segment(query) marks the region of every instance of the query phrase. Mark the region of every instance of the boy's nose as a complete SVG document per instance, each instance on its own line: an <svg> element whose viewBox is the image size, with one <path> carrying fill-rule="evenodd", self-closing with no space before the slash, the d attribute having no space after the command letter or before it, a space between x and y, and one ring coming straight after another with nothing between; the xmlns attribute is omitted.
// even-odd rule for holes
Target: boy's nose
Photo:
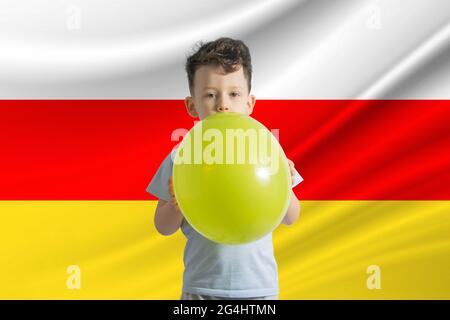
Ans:
<svg viewBox="0 0 450 320"><path fill-rule="evenodd" d="M229 111L229 107L225 106L218 106L217 111L220 112L227 112Z"/></svg>

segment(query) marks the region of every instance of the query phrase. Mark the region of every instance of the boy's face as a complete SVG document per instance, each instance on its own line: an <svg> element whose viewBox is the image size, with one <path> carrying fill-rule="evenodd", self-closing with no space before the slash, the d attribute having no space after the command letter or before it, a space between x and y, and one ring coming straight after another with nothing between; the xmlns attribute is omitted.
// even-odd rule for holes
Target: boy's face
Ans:
<svg viewBox="0 0 450 320"><path fill-rule="evenodd" d="M202 120L208 116L220 112L235 112L250 115L252 112L256 101L254 95L249 95L247 81L244 75L242 66L236 71L231 73L225 74L221 67L213 66L202 66L196 70L194 77L194 90L193 97L190 96L185 98L185 103L188 113L193 117L198 117Z"/></svg>

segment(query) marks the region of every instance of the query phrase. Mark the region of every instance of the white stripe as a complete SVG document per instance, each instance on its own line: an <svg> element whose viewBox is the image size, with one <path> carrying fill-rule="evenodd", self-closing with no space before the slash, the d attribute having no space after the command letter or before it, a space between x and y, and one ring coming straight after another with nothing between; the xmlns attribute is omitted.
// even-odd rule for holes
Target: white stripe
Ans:
<svg viewBox="0 0 450 320"><path fill-rule="evenodd" d="M0 0L0 98L40 98L173 99L182 99L189 93L184 68L185 57L198 40L208 41L221 36L228 36L244 40L249 46L252 54L254 71L252 92L259 99L450 99L450 39L449 34L450 0L338 0L334 1L320 0L299 1L289 0L208 1L204 0L186 1L179 0L135 1L116 0L76 1L75 12L73 4L47 0L33 0L13 1Z"/></svg>

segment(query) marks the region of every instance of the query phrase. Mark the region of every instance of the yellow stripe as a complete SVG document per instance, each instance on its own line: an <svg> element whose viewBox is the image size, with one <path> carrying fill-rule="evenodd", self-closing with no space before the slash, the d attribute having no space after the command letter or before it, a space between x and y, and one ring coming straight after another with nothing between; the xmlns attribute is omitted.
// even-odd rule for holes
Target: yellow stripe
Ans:
<svg viewBox="0 0 450 320"><path fill-rule="evenodd" d="M179 299L182 282L184 237L180 231L169 237L160 236L153 227L154 201L0 201L0 299ZM302 214L293 226L282 226L274 231L274 245L279 269L280 299L450 299L450 201L302 201ZM367 289L367 268L372 265L380 267L380 289ZM79 267L81 289L72 288L66 281L74 278L72 271L67 269L71 264Z"/></svg>

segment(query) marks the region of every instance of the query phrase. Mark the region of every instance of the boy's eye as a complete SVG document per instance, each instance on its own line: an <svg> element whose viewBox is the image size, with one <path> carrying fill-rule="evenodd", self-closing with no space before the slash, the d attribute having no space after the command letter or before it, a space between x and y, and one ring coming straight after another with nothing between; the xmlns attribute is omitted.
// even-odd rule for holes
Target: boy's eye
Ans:
<svg viewBox="0 0 450 320"><path fill-rule="evenodd" d="M211 98L215 96L216 95L212 93L208 93L204 96L210 98ZM240 93L236 92L232 92L231 95L231 96L235 97L240 96Z"/></svg>

